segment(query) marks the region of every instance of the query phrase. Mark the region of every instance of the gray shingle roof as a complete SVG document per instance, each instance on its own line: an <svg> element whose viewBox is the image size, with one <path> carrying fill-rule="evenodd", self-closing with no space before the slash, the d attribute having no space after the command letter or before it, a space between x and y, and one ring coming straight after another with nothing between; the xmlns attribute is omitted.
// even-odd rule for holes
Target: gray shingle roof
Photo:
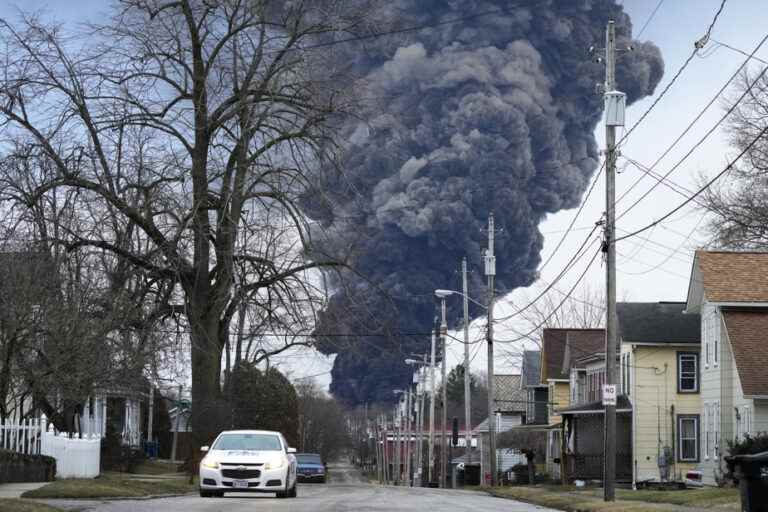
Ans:
<svg viewBox="0 0 768 512"><path fill-rule="evenodd" d="M700 344L700 315L692 313L683 313L687 304L680 302L669 302L647 303L622 302L617 304L617 312L620 335L623 342L648 343L681 343Z"/></svg>
<svg viewBox="0 0 768 512"><path fill-rule="evenodd" d="M518 374L514 375L494 375L494 400L497 408L506 411L526 411L527 390L521 386L522 376Z"/></svg>

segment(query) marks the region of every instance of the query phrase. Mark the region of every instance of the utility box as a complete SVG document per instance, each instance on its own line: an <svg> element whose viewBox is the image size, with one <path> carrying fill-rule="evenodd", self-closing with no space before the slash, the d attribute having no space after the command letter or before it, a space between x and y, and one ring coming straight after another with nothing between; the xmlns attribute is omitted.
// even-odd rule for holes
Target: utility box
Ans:
<svg viewBox="0 0 768 512"><path fill-rule="evenodd" d="M626 93L618 91L608 91L604 93L605 108L606 126L625 126Z"/></svg>

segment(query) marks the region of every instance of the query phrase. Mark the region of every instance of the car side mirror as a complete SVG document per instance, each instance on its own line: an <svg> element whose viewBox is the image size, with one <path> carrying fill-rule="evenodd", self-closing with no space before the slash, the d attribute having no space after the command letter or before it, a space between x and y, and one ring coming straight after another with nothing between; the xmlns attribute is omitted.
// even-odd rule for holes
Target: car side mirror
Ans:
<svg viewBox="0 0 768 512"><path fill-rule="evenodd" d="M287 453L291 454L295 454L297 452L296 448L289 447L287 450Z"/></svg>
<svg viewBox="0 0 768 512"><path fill-rule="evenodd" d="M209 446L202 446L200 449L201 452L205 453L209 451Z"/></svg>

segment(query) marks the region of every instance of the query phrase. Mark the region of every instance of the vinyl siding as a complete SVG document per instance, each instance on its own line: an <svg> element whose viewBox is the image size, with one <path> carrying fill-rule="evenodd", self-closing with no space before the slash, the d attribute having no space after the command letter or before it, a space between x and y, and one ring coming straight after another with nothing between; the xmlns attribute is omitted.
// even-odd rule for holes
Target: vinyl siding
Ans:
<svg viewBox="0 0 768 512"><path fill-rule="evenodd" d="M669 478L682 479L686 471L696 467L696 463L677 462L677 416L682 415L700 414L701 400L699 393L678 393L677 378L678 378L677 357L678 352L698 352L698 347L660 346L633 346L629 343L623 343L621 353L631 353L630 382L630 398L633 408L633 429L634 433L632 437L635 481L652 480L660 480L658 457L664 447L669 447L675 455Z"/></svg>
<svg viewBox="0 0 768 512"><path fill-rule="evenodd" d="M702 306L702 354L704 354L708 343L711 356L709 365L702 359L701 428L701 461L698 467L703 473L703 482L707 485L716 485L716 479L724 470L723 458L727 453L728 440L733 440L736 436L736 409L741 413L747 408L753 411L750 431L766 430L760 426L768 427L768 407L755 406L755 401L744 397L741 384L727 332L719 308L706 300ZM708 408L711 412L714 424L707 424ZM712 439L709 449L706 440L708 430ZM717 364L715 360L715 342L717 337ZM715 453L715 441L718 441L718 449ZM719 432L715 433L715 423ZM709 326L704 325L709 320Z"/></svg>

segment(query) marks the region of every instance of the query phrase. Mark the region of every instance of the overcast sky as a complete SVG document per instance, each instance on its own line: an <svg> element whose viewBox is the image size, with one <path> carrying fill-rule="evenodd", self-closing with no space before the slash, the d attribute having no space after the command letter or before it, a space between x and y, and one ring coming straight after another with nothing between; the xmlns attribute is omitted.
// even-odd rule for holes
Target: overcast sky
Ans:
<svg viewBox="0 0 768 512"><path fill-rule="evenodd" d="M704 245L708 238L705 230L706 216L694 205L684 209L667 221L637 237L618 243L618 296L634 301L685 300L693 250ZM747 57L710 40L652 112L627 139L621 150L622 154L647 166L653 164L725 83ZM628 129L656 98L690 53L695 41L703 36L721 0L665 0L641 37L660 46L665 62L665 74L655 95L633 105L627 112ZM763 0L729 0L711 34L713 39L750 53L768 32L768 14ZM704 177L720 171L734 154L721 127L669 176L673 182L689 190L695 190ZM542 273L542 277L550 282L568 261L605 208L603 180L602 176L572 231ZM682 201L683 197L661 184L617 223L618 235L648 224ZM27 0L16 4L29 8L45 7L64 23L98 18L109 4L103 0ZM665 174L723 115L723 100L718 100L695 126L655 168L656 173ZM315 375L321 383L327 384L330 361L322 356L288 353L281 362L294 376ZM548 258L573 217L575 209L554 214L540 226L545 236L544 261ZM658 4L657 0L626 0L624 4L633 21L636 34ZM621 197L642 173L620 158L616 197ZM656 182L645 178L616 205L619 215ZM586 276L583 284L601 290L604 282L604 268L598 260ZM556 287L566 292L590 257L591 251ZM485 369L485 344L475 344L473 348L473 368ZM500 339L514 337L509 327L516 327L514 322L496 327ZM450 360L457 362L463 353L461 345L453 342L449 347ZM15 13L11 3L0 1L0 16L11 16ZM594 133L600 146L604 148L604 128L601 124ZM521 304L531 291L521 290L512 295ZM755 55L768 61L767 42ZM473 339L479 335L480 322L475 322L471 335ZM513 371L512 367L499 360L500 371ZM511 307L501 304L498 315L511 312ZM749 69L758 69L760 62L753 62Z"/></svg>

